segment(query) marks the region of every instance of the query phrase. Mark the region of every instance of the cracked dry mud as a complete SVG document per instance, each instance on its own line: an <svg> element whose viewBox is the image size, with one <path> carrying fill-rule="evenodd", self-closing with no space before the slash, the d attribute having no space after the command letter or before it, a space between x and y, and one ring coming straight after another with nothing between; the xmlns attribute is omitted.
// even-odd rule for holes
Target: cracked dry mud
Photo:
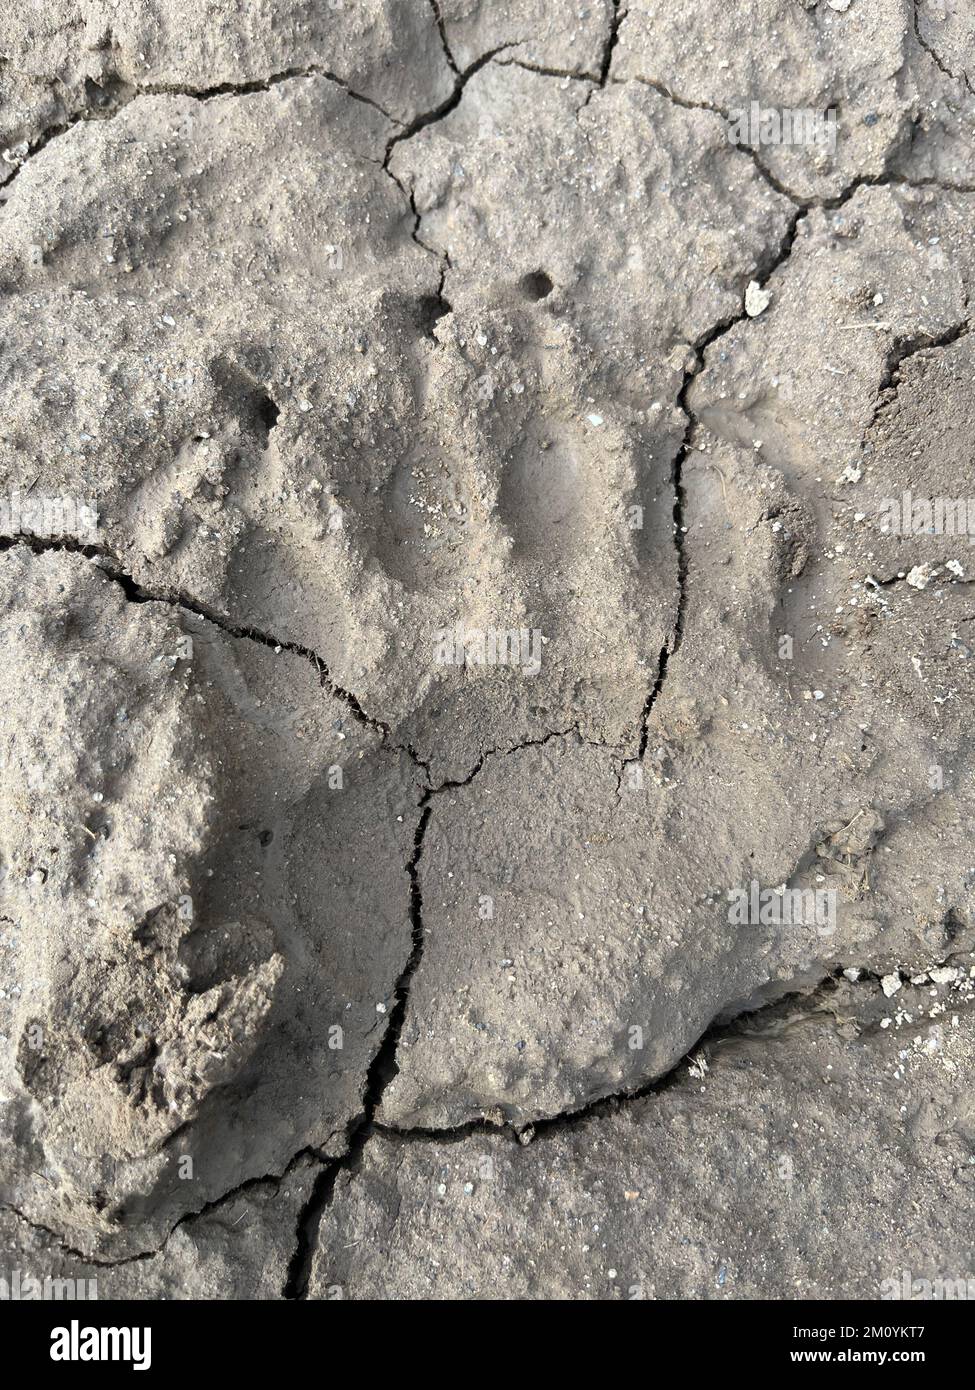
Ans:
<svg viewBox="0 0 975 1390"><path fill-rule="evenodd" d="M975 8L970 0L585 0L252 0L28 1L0 17L0 658L5 673L0 821L0 1274L96 1281L101 1298L880 1298L902 1276L972 1278L975 1024L972 702L975 552L965 529L882 523L889 499L969 499L975 438ZM835 110L835 146L730 138L735 111ZM829 903L813 920L740 920L730 904L750 889ZM523 630L533 644L488 661L441 659L459 624L468 635ZM90 500L96 526L38 525L43 499Z"/></svg>

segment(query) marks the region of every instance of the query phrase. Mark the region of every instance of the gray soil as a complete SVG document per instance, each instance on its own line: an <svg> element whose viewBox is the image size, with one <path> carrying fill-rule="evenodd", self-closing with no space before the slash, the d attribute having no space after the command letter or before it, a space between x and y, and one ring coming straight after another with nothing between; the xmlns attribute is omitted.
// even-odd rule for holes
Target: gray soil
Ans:
<svg viewBox="0 0 975 1390"><path fill-rule="evenodd" d="M0 1276L96 1281L102 1299L882 1299L918 1280L975 1280L975 851L975 597L975 337L975 0L247 0L25 0L0 16ZM748 105L837 114L833 144L730 137ZM886 525L889 501L971 498L967 526ZM781 901L829 902L825 919L741 921L731 904L754 889ZM443 660L444 634L525 633L526 648ZM72 525L65 498L90 504L90 525Z"/></svg>

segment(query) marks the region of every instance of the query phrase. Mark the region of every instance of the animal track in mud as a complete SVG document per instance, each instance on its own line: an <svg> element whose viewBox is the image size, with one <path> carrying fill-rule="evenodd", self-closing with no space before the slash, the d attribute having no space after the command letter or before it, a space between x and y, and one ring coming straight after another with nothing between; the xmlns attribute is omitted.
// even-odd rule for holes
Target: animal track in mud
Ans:
<svg viewBox="0 0 975 1390"><path fill-rule="evenodd" d="M2 1069L0 1196L14 1248L93 1266L141 1295L228 1277L262 1298L372 1289L381 1247L388 1289L413 1297L447 1251L431 1289L478 1292L482 1265L519 1296L592 1294L594 1271L576 1262L577 1220L605 1225L607 1257L659 1291L734 1287L780 1297L804 1272L770 1257L757 1273L735 1232L758 1171L794 1184L792 1085L824 1185L856 1226L842 1172L872 1098L867 1152L909 1154L897 1179L919 1210L950 1190L952 1224L915 1244L963 1259L965 1087L971 1072L970 627L967 532L877 525L884 499L962 494L969 446L972 169L957 18L887 3L805 8L755 0L742 35L705 5L625 7L602 0L577 15L531 0L498 11L426 0L371 1L302 22L212 33L196 15L186 45L119 15L110 51L78 46L71 22L33 37L15 15L0 71L0 142L15 143L0 221L2 531L0 621L10 693L0 784L1 1032L15 1044ZM725 120L739 83L797 106L839 105L837 151L734 147ZM862 1232L832 1263L803 1199L772 1206L825 1292L867 1287L875 1242ZM95 501L97 536L29 535L13 523L13 497ZM731 919L729 893L748 903L785 893L828 895L830 932ZM638 1211L648 1171L684 1252L650 1250L606 1209ZM694 1195L720 1189L729 1202L704 1209L724 1261L715 1276ZM733 1180L700 1158L727 1139L735 1115ZM905 1138L900 1096L925 1101Z"/></svg>

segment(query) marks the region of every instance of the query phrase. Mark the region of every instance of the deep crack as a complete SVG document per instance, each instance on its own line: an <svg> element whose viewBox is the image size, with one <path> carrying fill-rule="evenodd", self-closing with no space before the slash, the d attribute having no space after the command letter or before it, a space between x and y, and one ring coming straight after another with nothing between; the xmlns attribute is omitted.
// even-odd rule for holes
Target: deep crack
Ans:
<svg viewBox="0 0 975 1390"><path fill-rule="evenodd" d="M683 1078L683 1071L702 1050L733 1039L750 1035L750 1028L760 1037L768 1021L776 1022L800 1000L805 1006L798 1018L804 1019L823 1014L834 1014L828 1003L850 965L837 963L798 989L786 989L768 1001L741 1008L731 1017L722 1017L720 1012L672 1066L650 1081L595 1097L577 1108L539 1119L518 1127L508 1121L499 1122L482 1116L451 1127L403 1127L375 1124L374 1131L410 1141L434 1140L451 1141L478 1132L507 1133L514 1142L524 1145L543 1133L568 1130L613 1113L648 1097L659 1095L675 1087ZM876 972L857 965L859 976L854 985L878 989L882 977ZM968 952L954 951L916 972L928 971L948 964ZM797 1021L797 1016L790 1014L790 1021Z"/></svg>
<svg viewBox="0 0 975 1390"><path fill-rule="evenodd" d="M627 13L621 7L621 0L612 0L613 6L610 29L600 66L598 84L600 88L604 88L609 79L614 53L618 42L620 26Z"/></svg>
<svg viewBox="0 0 975 1390"><path fill-rule="evenodd" d="M449 45L444 21L438 0L428 0L434 15L445 58L450 68L455 74L459 74L459 70Z"/></svg>
<svg viewBox="0 0 975 1390"><path fill-rule="evenodd" d="M323 1169L299 1218L295 1251L290 1264L283 1294L286 1299L303 1299L306 1295L322 1216L332 1200L337 1179L342 1172L354 1172L374 1127L374 1122L385 1091L397 1073L396 1052L409 1001L410 984L423 956L424 934L418 868L431 809L429 802L433 792L428 791L421 797L412 858L406 867L410 882L411 950L395 987L395 999L383 1040L368 1069L361 1116L349 1135L347 1153Z"/></svg>

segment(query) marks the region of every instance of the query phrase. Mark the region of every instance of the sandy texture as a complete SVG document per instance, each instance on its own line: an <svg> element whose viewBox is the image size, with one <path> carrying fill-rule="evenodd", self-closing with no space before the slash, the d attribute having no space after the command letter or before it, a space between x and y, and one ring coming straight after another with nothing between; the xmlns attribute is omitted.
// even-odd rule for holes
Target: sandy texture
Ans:
<svg viewBox="0 0 975 1390"><path fill-rule="evenodd" d="M703 1051L659 1094L540 1131L528 1148L490 1132L445 1139L375 1137L354 1176L342 1175L323 1225L309 1293L316 1298L487 1299L735 1299L883 1298L885 1280L945 1278L968 1268L972 1181L971 1152L973 1115L969 1084L973 1041L969 989L914 992L922 1002L912 1024L849 1039L818 1018L780 1025L758 1038L730 1039ZM945 997L950 1013L926 1020L932 992Z"/></svg>
<svg viewBox="0 0 975 1390"><path fill-rule="evenodd" d="M347 1127L358 1115L366 1071L380 1044L410 931L407 863L417 791L411 771L325 691L313 662L222 631L164 604L128 602L124 591L79 556L29 553L17 547L0 556L4 591L2 637L11 709L4 748L3 843L5 1013L4 1118L14 1145L4 1171L12 1205L94 1254L144 1251L173 1221L248 1179L278 1171L303 1147L341 1153Z"/></svg>
<svg viewBox="0 0 975 1390"><path fill-rule="evenodd" d="M741 5L457 0L25 3L0 21L0 772L0 1278L97 1279L102 1298L884 1298L901 1277L966 1279L972 1206L973 656L975 182L975 10L963 0L749 0Z"/></svg>
<svg viewBox="0 0 975 1390"><path fill-rule="evenodd" d="M168 0L69 0L64 4L33 3L9 7L0 23L0 134L6 165L16 168L33 149L69 123L96 118L146 92L191 92L202 97L224 89L246 91L301 73L322 71L399 122L408 122L450 97L454 74L439 41L435 14L425 0L268 0L211 0L204 7Z"/></svg>
<svg viewBox="0 0 975 1390"><path fill-rule="evenodd" d="M449 0L442 0L437 6L449 55L454 66L463 72L490 53L533 69L598 78L604 68L606 53L616 18L612 0L596 0L583 4L552 5L543 0Z"/></svg>

